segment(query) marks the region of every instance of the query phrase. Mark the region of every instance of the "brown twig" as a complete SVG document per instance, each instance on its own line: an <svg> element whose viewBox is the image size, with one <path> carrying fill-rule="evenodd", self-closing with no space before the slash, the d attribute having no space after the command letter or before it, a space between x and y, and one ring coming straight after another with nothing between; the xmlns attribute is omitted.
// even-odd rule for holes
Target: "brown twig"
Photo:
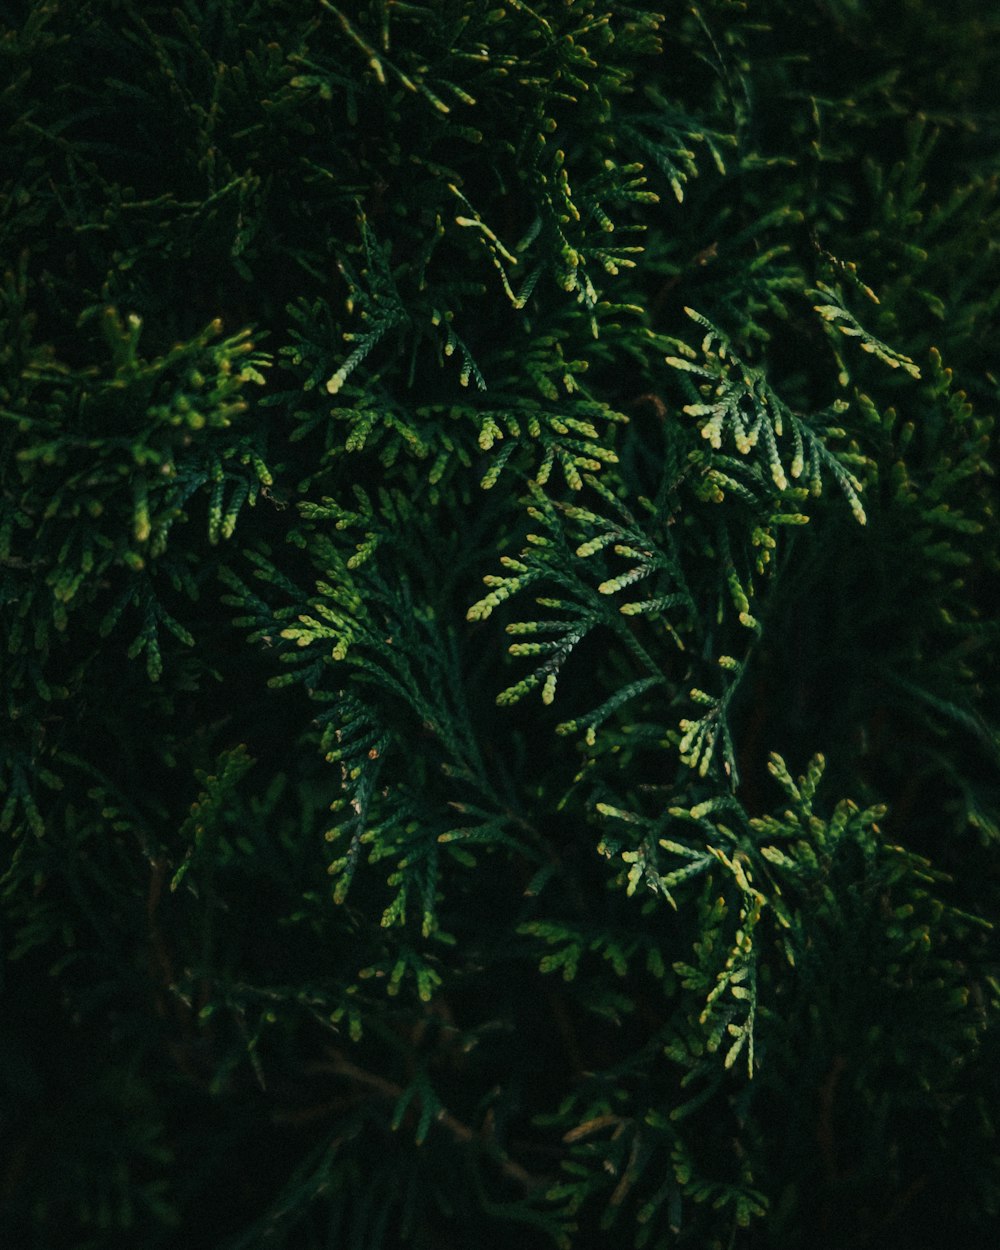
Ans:
<svg viewBox="0 0 1000 1250"><path fill-rule="evenodd" d="M847 1065L845 1057L839 1054L834 1057L829 1071L820 1088L819 1097L819 1115L816 1130L816 1138L824 1168L827 1185L830 1192L834 1192L841 1175L837 1159L836 1136L834 1125L834 1109L837 1087L841 1076ZM829 1232L832 1218L831 1198L828 1194L823 1203L820 1213L820 1227L824 1234Z"/></svg>
<svg viewBox="0 0 1000 1250"><path fill-rule="evenodd" d="M528 1171L510 1159L482 1133L471 1128L445 1109L441 1108L437 1115L437 1122L460 1142L477 1146L494 1160L502 1173L528 1191L539 1188L548 1182L531 1175ZM397 1102L405 1092L402 1087L355 1064L339 1051L328 1049L328 1063L310 1065L310 1071L329 1071L374 1091L388 1101Z"/></svg>

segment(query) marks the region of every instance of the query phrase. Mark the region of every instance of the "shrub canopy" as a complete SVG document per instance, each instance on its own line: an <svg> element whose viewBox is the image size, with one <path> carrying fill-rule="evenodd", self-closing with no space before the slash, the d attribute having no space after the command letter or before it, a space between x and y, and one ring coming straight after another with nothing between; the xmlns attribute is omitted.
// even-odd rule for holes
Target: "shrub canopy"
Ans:
<svg viewBox="0 0 1000 1250"><path fill-rule="evenodd" d="M616 0L370 0L28 0L0 4L0 467L3 734L0 740L4 981L0 1211L12 1246L349 1248L922 1246L944 1216L950 1244L985 1245L998 1213L998 788L997 533L992 430L1000 285L996 19L974 0L707 0L649 10Z"/></svg>

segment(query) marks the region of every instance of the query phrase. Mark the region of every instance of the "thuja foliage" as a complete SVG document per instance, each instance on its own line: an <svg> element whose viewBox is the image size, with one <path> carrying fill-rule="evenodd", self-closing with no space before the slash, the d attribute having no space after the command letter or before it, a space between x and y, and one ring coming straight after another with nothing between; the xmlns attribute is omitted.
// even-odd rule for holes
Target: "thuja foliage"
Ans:
<svg viewBox="0 0 1000 1250"><path fill-rule="evenodd" d="M10 0L0 5L0 397L2 664L2 1227L18 1247L561 1247L986 1246L1000 1216L998 911L1000 837L994 416L1000 295L996 14L975 0L704 0L649 9L616 0L142 0Z"/></svg>

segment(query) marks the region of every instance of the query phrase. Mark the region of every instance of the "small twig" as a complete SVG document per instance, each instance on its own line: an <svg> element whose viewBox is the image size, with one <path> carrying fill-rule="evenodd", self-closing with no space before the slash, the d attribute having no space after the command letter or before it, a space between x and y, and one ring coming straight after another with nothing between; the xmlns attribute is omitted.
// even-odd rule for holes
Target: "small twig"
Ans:
<svg viewBox="0 0 1000 1250"><path fill-rule="evenodd" d="M494 1160L503 1174L520 1185L528 1192L547 1183L532 1175L525 1169L505 1155L481 1133L474 1130L443 1108L438 1113L436 1119L456 1140L479 1147ZM384 1078L359 1067L337 1050L327 1050L331 1062L309 1066L311 1071L330 1071L375 1091L386 1100L397 1102L405 1092L402 1087Z"/></svg>
<svg viewBox="0 0 1000 1250"><path fill-rule="evenodd" d="M829 1188L834 1191L840 1176L837 1159L836 1134L833 1121L836 1090L842 1073L848 1064L842 1054L834 1057L829 1071L820 1089L819 1098L819 1115L816 1131L816 1137ZM830 1195L824 1199L820 1213L820 1226L824 1234L829 1233L832 1215Z"/></svg>

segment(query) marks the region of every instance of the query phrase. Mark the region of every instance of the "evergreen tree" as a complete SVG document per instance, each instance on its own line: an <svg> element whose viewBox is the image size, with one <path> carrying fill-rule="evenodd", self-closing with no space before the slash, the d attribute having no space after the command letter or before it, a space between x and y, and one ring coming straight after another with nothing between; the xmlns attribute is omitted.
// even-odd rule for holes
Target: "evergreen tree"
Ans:
<svg viewBox="0 0 1000 1250"><path fill-rule="evenodd" d="M6 0L0 3L0 467L2 948L0 1221L11 1248L564 1248L989 1246L1000 1214L998 904L1000 694L994 417L1000 268L997 16L975 0L702 0L650 10L622 0Z"/></svg>

